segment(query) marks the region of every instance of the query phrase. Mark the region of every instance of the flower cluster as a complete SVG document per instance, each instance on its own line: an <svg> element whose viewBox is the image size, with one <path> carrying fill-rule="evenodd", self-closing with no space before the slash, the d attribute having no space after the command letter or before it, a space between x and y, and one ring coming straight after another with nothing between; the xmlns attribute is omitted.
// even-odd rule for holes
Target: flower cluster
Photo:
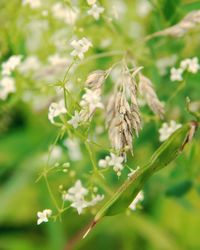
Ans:
<svg viewBox="0 0 200 250"><path fill-rule="evenodd" d="M104 197L103 195L99 195L93 196L92 200L88 201L85 198L85 196L89 193L88 189L84 188L80 180L77 180L74 186L68 189L67 193L63 195L63 200L66 201L70 201L71 203L71 207L77 209L78 214L80 214L82 213L84 208L96 205L97 203L101 201Z"/></svg>
<svg viewBox="0 0 200 250"><path fill-rule="evenodd" d="M177 124L174 120L171 120L168 125L168 123L163 123L161 129L160 127L159 132L160 136L159 139L161 142L167 140L170 136L173 133L179 128L183 125L180 124Z"/></svg>
<svg viewBox="0 0 200 250"><path fill-rule="evenodd" d="M21 55L14 55L10 57L7 61L2 64L2 75L11 75L11 74L19 65L21 61L22 57Z"/></svg>
<svg viewBox="0 0 200 250"><path fill-rule="evenodd" d="M170 73L171 73L170 77L171 81L181 81L183 80L183 76L182 75L184 71L187 71L193 74L195 74L199 71L200 67L200 65L197 57L193 57L195 58L189 58L185 59L180 62L180 67L178 68L172 68Z"/></svg>
<svg viewBox="0 0 200 250"><path fill-rule="evenodd" d="M94 91L90 89L86 88L85 87L85 92L80 103L81 108L82 108L80 112L80 116L83 121L86 121L91 119L93 114L97 108L103 109L102 108L104 107L101 101L101 97L100 94L101 94L99 90Z"/></svg>
<svg viewBox="0 0 200 250"><path fill-rule="evenodd" d="M14 55L10 57L9 57L7 61L3 62L1 66L2 70L1 72L2 78L0 81L0 99L5 100L6 100L8 96L10 93L14 93L16 90L15 81L11 76L12 72L20 65L22 57L21 55Z"/></svg>
<svg viewBox="0 0 200 250"><path fill-rule="evenodd" d="M53 125L55 123L54 118L59 116L59 115L67 113L67 111L65 107L64 101L62 100L58 101L60 102L55 102L51 103L49 107L48 118Z"/></svg>
<svg viewBox="0 0 200 250"><path fill-rule="evenodd" d="M15 83L14 79L8 76L6 76L1 79L3 80L0 80L0 99L5 100L6 100L7 97L9 93L14 93L16 90Z"/></svg>
<svg viewBox="0 0 200 250"><path fill-rule="evenodd" d="M71 42L71 46L72 46L74 50L71 53L71 55L74 57L78 57L81 61L84 57L84 55L89 49L89 48L93 46L91 42L91 41L84 37L82 39L78 40L74 40Z"/></svg>
<svg viewBox="0 0 200 250"><path fill-rule="evenodd" d="M93 16L94 19L97 20L100 18L100 13L101 15L104 11L104 8L100 6L98 6L98 5L94 3L94 5L93 3L91 9L89 9L87 13L89 13L87 14Z"/></svg>
<svg viewBox="0 0 200 250"><path fill-rule="evenodd" d="M77 19L78 15L78 10L73 8L66 7L61 3L57 3L53 5L51 11L52 11L52 15L57 19L63 21L67 24L72 25L74 25Z"/></svg>
<svg viewBox="0 0 200 250"><path fill-rule="evenodd" d="M124 157L115 155L116 154L111 153L110 156L106 156L105 159L103 159L99 160L98 164L100 168L105 168L110 166L114 168L113 169L117 174L119 177L121 174L122 169L123 171L124 165L123 167Z"/></svg>

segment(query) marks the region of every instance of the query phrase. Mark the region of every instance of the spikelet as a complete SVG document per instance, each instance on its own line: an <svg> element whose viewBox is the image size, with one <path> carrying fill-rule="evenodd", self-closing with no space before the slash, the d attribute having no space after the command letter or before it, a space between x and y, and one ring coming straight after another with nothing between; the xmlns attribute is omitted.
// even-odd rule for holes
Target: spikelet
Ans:
<svg viewBox="0 0 200 250"><path fill-rule="evenodd" d="M153 37L162 36L180 37L184 35L189 31L194 28L199 24L200 24L200 10L195 10L186 15L179 23L161 31L155 33L147 37L147 40L153 38Z"/></svg>
<svg viewBox="0 0 200 250"><path fill-rule="evenodd" d="M142 96L143 96L151 110L161 118L163 118L164 111L164 107L162 103L160 102L156 93L153 87L153 85L151 81L146 77L140 73L139 76L139 91Z"/></svg>
<svg viewBox="0 0 200 250"><path fill-rule="evenodd" d="M89 88L93 90L98 89L100 89L105 80L106 76L106 71L100 70L96 70L89 74L89 76L87 78L85 85Z"/></svg>
<svg viewBox="0 0 200 250"><path fill-rule="evenodd" d="M119 85L114 94L110 98L107 106L106 119L106 124L108 128L109 138L114 149L120 153L124 153L129 149L133 154L133 147L132 147L134 131L137 136L141 127L141 122L139 110L137 102L136 95L137 90L135 82L132 78L130 74L126 72L123 75L120 80L123 81Z"/></svg>
<svg viewBox="0 0 200 250"><path fill-rule="evenodd" d="M103 108L103 104L101 102L101 98L102 86L106 78L107 74L107 72L102 70L98 70L89 74L85 83L86 88L85 89L85 93L82 97L82 99L80 103L80 105L82 108L79 114L80 118L81 121L84 122L91 121L93 115L97 108Z"/></svg>

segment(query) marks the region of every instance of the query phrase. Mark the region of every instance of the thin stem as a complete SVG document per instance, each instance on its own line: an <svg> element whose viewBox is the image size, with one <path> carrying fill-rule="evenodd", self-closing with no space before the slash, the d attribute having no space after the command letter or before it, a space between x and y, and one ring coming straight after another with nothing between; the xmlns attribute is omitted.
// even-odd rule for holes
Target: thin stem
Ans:
<svg viewBox="0 0 200 250"><path fill-rule="evenodd" d="M93 167L95 173L98 171L95 161L92 151L88 142L86 141L85 140L85 145L90 157Z"/></svg>
<svg viewBox="0 0 200 250"><path fill-rule="evenodd" d="M45 181L48 191L53 203L59 213L60 210L56 200L54 196L49 183L47 177L45 173L44 177Z"/></svg>

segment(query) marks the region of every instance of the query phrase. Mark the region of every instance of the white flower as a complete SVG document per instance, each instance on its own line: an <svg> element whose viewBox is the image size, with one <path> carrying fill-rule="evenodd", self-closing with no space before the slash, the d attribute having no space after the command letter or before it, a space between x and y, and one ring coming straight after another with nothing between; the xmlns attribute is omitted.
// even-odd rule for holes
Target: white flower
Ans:
<svg viewBox="0 0 200 250"><path fill-rule="evenodd" d="M136 205L145 198L144 197L144 196L142 191L140 191L137 196L136 196L132 202L129 207L131 210L136 210Z"/></svg>
<svg viewBox="0 0 200 250"><path fill-rule="evenodd" d="M81 214L84 208L86 208L88 205L87 201L85 201L84 196L88 194L88 190L82 186L82 184L80 180L77 180L74 186L69 189L68 190L67 194L63 195L63 200L67 200L72 202L71 205L71 207L77 208L78 214Z"/></svg>
<svg viewBox="0 0 200 250"><path fill-rule="evenodd" d="M137 8L136 13L139 15L137 16L143 17L147 16L152 9L152 7L151 3L147 0L139 0L136 7Z"/></svg>
<svg viewBox="0 0 200 250"><path fill-rule="evenodd" d="M85 88L86 93L82 96L82 99L80 103L80 106L84 108L84 107L88 107L90 113L91 113L97 108L102 108L104 107L102 103L101 104L101 99L99 91L94 91L87 88Z"/></svg>
<svg viewBox="0 0 200 250"><path fill-rule="evenodd" d="M24 5L28 5L31 7L29 8L35 9L40 7L41 5L41 1L39 0L23 0L22 3Z"/></svg>
<svg viewBox="0 0 200 250"><path fill-rule="evenodd" d="M182 68L175 69L177 68L172 68L170 73L171 73L170 77L171 81L182 81L183 80L182 76L183 70Z"/></svg>
<svg viewBox="0 0 200 250"><path fill-rule="evenodd" d="M6 76L1 79L3 80L0 80L0 99L5 100L7 98L8 94L13 93L16 91L15 82L13 78Z"/></svg>
<svg viewBox="0 0 200 250"><path fill-rule="evenodd" d="M178 124L174 121L172 120L168 123L170 124L164 123L163 122L161 129L160 127L159 132L160 136L159 139L161 142L167 140L170 136L173 133L179 128L183 125L179 124Z"/></svg>
<svg viewBox="0 0 200 250"><path fill-rule="evenodd" d="M114 171L116 172L118 176L120 176L123 169L124 168L122 162L123 164L124 158L122 156L118 156L112 153L111 152L110 156L106 156L105 159L103 159L99 160L98 164L100 168L105 168L109 166L112 166Z"/></svg>
<svg viewBox="0 0 200 250"><path fill-rule="evenodd" d="M66 140L65 138L64 145L67 147L70 159L73 161L77 161L82 159L82 155L80 147L80 143L78 139L76 138L70 139L72 138L67 138Z"/></svg>
<svg viewBox="0 0 200 250"><path fill-rule="evenodd" d="M91 46L92 48L92 43L87 38L83 37L82 39L78 40L74 40L71 42L71 46L72 46L74 50L71 53L72 56L74 57L78 57L82 60L84 57L84 53L88 51Z"/></svg>
<svg viewBox="0 0 200 250"><path fill-rule="evenodd" d="M183 60L182 60L180 64L180 68L183 68L181 69L186 70L188 67L190 63L190 59L188 58Z"/></svg>
<svg viewBox="0 0 200 250"><path fill-rule="evenodd" d="M38 220L37 221L37 225L41 224L43 222L48 222L48 219L51 215L52 214L52 210L48 209L43 210L42 212L38 212L37 214Z"/></svg>
<svg viewBox="0 0 200 250"><path fill-rule="evenodd" d="M25 74L29 74L31 72L37 71L41 66L41 64L39 60L36 56L30 56L28 57L20 64L19 69L20 73Z"/></svg>
<svg viewBox="0 0 200 250"><path fill-rule="evenodd" d="M63 57L56 53L56 54L49 56L48 59L49 63L53 66L65 65L70 62L64 57Z"/></svg>
<svg viewBox="0 0 200 250"><path fill-rule="evenodd" d="M92 5L96 3L96 0L87 0L88 5Z"/></svg>
<svg viewBox="0 0 200 250"><path fill-rule="evenodd" d="M92 89L85 88L86 93L82 96L82 101L81 99L80 105L82 108L80 112L81 121L86 122L91 120L96 109L98 108L102 108L104 107L101 101L101 91L100 89L94 90L90 90Z"/></svg>
<svg viewBox="0 0 200 250"><path fill-rule="evenodd" d="M63 152L61 147L57 145L51 145L50 148L51 155L50 153L50 159L54 161L59 160L62 156L62 154Z"/></svg>
<svg viewBox="0 0 200 250"><path fill-rule="evenodd" d="M20 63L22 58L22 56L20 55L14 55L10 57L7 61L2 64L2 75L10 75L12 72L12 70L13 72Z"/></svg>
<svg viewBox="0 0 200 250"><path fill-rule="evenodd" d="M85 200L85 197L88 193L88 189L84 188L80 180L77 180L74 186L68 189L67 193L63 195L63 200L65 201L67 200L71 202L71 207L76 208L76 209L79 215L80 214L82 213L84 208L96 205L99 202L105 197L102 195L93 196L92 200L90 201Z"/></svg>
<svg viewBox="0 0 200 250"><path fill-rule="evenodd" d="M74 25L77 19L78 15L78 10L73 8L72 10L72 8L68 8L64 6L64 5L60 3L57 3L53 5L52 9L52 13L55 18L59 20L63 21L68 24L70 25Z"/></svg>
<svg viewBox="0 0 200 250"><path fill-rule="evenodd" d="M186 59L181 61L180 66L183 70L187 70L189 72L194 74L197 73L200 68L199 61L198 63L198 58L196 57L192 58L191 59L189 58Z"/></svg>
<svg viewBox="0 0 200 250"><path fill-rule="evenodd" d="M79 199L83 197L88 194L88 190L85 188L83 186L80 180L77 180L74 186L72 187L68 190L68 194L73 196L75 199Z"/></svg>
<svg viewBox="0 0 200 250"><path fill-rule="evenodd" d="M124 160L125 159L121 156L118 156L112 153L111 154L111 158L109 162L109 166L113 166L113 170L116 172L117 172L118 175L120 175L122 170L123 170L123 166L122 164Z"/></svg>
<svg viewBox="0 0 200 250"><path fill-rule="evenodd" d="M110 163L111 157L110 156L106 156L105 159L100 159L98 163L98 166L101 168L105 168L109 166L109 161Z"/></svg>
<svg viewBox="0 0 200 250"><path fill-rule="evenodd" d="M81 118L79 112L77 111L76 110L73 117L72 115L72 118L67 122L75 128L77 128L78 127L80 122L81 122Z"/></svg>
<svg viewBox="0 0 200 250"><path fill-rule="evenodd" d="M194 74L197 73L200 68L199 61L198 63L198 58L196 57L191 59L190 58L190 62L188 66L188 72L190 72Z"/></svg>
<svg viewBox="0 0 200 250"><path fill-rule="evenodd" d="M79 215L81 214L84 208L88 207L88 202L83 199L79 199L81 200L75 200L71 205L71 207L76 208Z"/></svg>
<svg viewBox="0 0 200 250"><path fill-rule="evenodd" d="M48 118L52 124L55 123L54 118L62 114L65 114L67 111L65 107L64 101L62 100L58 102L55 102L51 103L49 107Z"/></svg>
<svg viewBox="0 0 200 250"><path fill-rule="evenodd" d="M95 4L93 4L90 10L87 11L88 14L94 17L95 20L98 20L100 16L100 14L104 12L104 8L102 7L100 7Z"/></svg>

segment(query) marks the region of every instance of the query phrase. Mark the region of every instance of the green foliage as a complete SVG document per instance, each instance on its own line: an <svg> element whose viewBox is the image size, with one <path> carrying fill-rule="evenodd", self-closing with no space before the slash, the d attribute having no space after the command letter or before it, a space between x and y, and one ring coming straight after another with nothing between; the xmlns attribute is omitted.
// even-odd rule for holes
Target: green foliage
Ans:
<svg viewBox="0 0 200 250"><path fill-rule="evenodd" d="M2 65L11 55L22 55L22 63L31 56L36 56L42 65L25 75L16 70L11 75L16 85L16 93L10 93L5 101L0 99L0 250L60 250L64 249L99 250L105 249L118 250L198 250L200 245L199 233L200 229L200 186L199 182L200 170L199 166L200 158L200 136L199 131L179 156L181 146L190 128L187 122L196 118L186 108L185 100L188 95L191 100L191 107L199 107L200 91L200 73L195 74L184 72L182 82L170 81L170 68L179 66L180 62L186 58L200 57L199 43L200 37L198 26L180 38L158 37L147 41L145 38L152 33L165 29L178 22L191 11L200 9L199 1L186 0L170 1L148 0L150 8L145 14L148 4L139 9L144 1L114 1L97 1L106 9L98 21L86 13L91 8L85 0L59 1L54 0L42 1L42 7L34 9L28 5L22 5L22 0L0 0L0 72L2 71ZM84 83L89 73L97 69L106 70L123 60L124 55L139 66L143 66L142 72L151 80L159 97L165 104L165 121L160 120L147 106L140 107L143 127L138 138L134 138L133 148L134 156L127 152L127 161L119 178L111 168L103 169L98 168L98 161L114 151L111 147L104 124L104 110L97 110L92 121L75 129L66 122L72 117L74 110L80 110L80 100L84 92ZM104 194L105 200L93 207L85 209L80 216L67 200L64 204L62 198L63 192L71 188L79 178L92 195L96 195L95 188L99 194ZM78 18L74 26L54 17L52 13L52 6L58 2L73 8L79 7ZM87 53L82 61L73 60L70 54L72 50L70 43L73 39L89 38L93 45ZM68 113L56 118L56 123L52 125L48 119L49 104L65 96ZM168 122L174 120L184 125L160 146L158 130L164 122ZM79 141L82 158L78 161L70 158L70 150L65 145L66 138L75 138ZM103 100L105 104L117 81L114 73L106 80L103 90ZM46 208L52 209L53 215L48 222L37 226L37 212ZM127 208L142 188L144 192L144 199L134 212ZM86 238L82 240L82 236L89 222L95 217L95 222L108 215L109 216L98 224ZM51 65L49 58L55 53L66 60L65 66ZM52 145L61 149L62 153L55 161L52 156ZM162 59L173 60L162 72ZM140 165L140 169L127 181L127 174L133 170ZM69 65L68 60L77 66L65 75ZM103 132L96 132L100 125L103 125ZM70 162L70 167L64 167L66 162ZM30 67L34 69L34 62ZM0 81L4 77L0 74ZM112 217L119 212L123 213Z"/></svg>

